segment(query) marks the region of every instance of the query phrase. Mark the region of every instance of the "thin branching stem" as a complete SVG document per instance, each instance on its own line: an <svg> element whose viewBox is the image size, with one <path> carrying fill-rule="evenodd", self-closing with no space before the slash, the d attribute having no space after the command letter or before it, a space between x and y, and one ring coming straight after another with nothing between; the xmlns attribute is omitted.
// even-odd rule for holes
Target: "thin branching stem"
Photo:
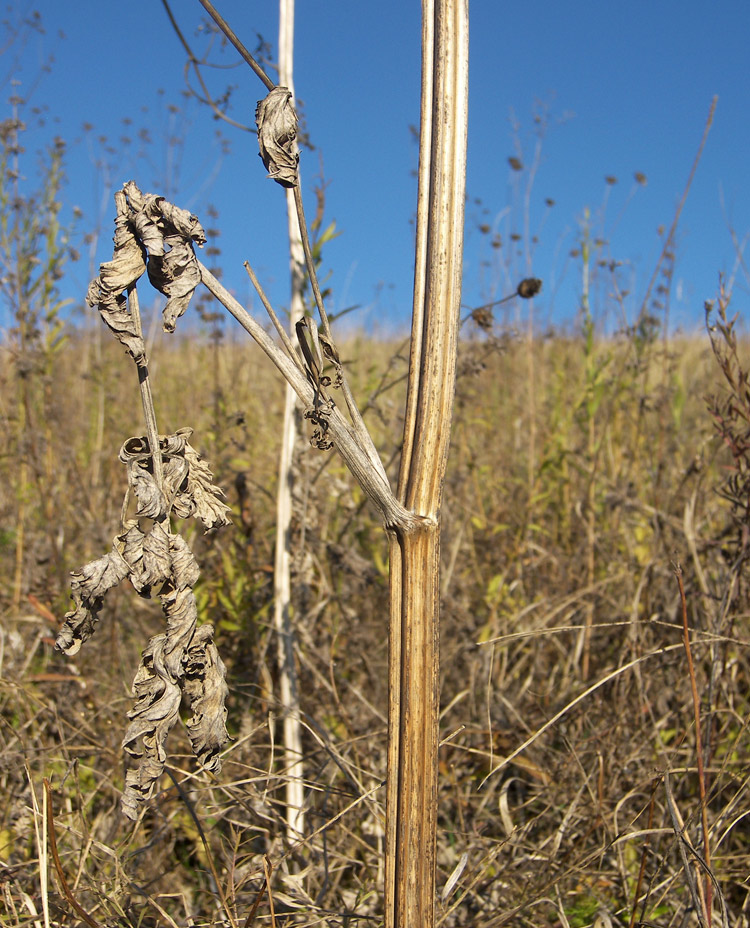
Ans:
<svg viewBox="0 0 750 928"><path fill-rule="evenodd" d="M329 433L338 452L365 493L378 510L387 526L408 534L416 530L423 520L398 501L380 470L374 467L368 451L361 446L358 434L335 406L330 412ZM315 400L315 390L308 380L258 323L202 263L198 262L203 284L253 338L281 373L307 407L313 407Z"/></svg>
<svg viewBox="0 0 750 928"><path fill-rule="evenodd" d="M237 50L245 61L252 69L264 84L269 91L273 90L276 85L266 73L261 66L254 58L237 36L226 21L221 16L209 0L200 0L201 5L203 6L217 25Z"/></svg>
<svg viewBox="0 0 750 928"><path fill-rule="evenodd" d="M317 277L306 221L300 185L296 183L294 190L295 207L297 212L300 234L308 273L316 306L320 315L322 332L329 341L332 337L329 323Z"/></svg>
<svg viewBox="0 0 750 928"><path fill-rule="evenodd" d="M214 100L203 78L201 71L201 62L193 52L189 44L185 38L175 18L167 0L161 0L172 27L184 49L188 59L186 66L186 83L190 89L194 93L187 76L187 67L192 67L200 84L204 96L202 100L196 93L197 99L207 104L212 110L216 117L243 131L250 131L249 127L230 118Z"/></svg>
<svg viewBox="0 0 750 928"><path fill-rule="evenodd" d="M686 201L702 155L712 124L719 96L714 96L711 103L700 143L696 154L681 198L676 209L670 229L664 241L664 245L660 256L656 264L642 301L639 319L645 315L647 304L658 274L668 252L673 245L678 222Z"/></svg>
<svg viewBox="0 0 750 928"><path fill-rule="evenodd" d="M248 261L244 261L244 266L258 295L276 330L288 354L297 366L301 373L305 373L293 344L266 295L254 271Z"/></svg>

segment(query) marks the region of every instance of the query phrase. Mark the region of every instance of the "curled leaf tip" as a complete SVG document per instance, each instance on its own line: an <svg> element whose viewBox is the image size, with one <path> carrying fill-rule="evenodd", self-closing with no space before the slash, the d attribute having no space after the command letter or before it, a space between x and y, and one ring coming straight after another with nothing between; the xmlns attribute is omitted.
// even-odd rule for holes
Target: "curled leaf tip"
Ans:
<svg viewBox="0 0 750 928"><path fill-rule="evenodd" d="M264 99L258 102L256 109L256 119L260 156L268 172L268 176L284 187L295 187L298 181L297 171L299 156L296 142L298 119L292 100L292 92L286 87L275 87Z"/></svg>

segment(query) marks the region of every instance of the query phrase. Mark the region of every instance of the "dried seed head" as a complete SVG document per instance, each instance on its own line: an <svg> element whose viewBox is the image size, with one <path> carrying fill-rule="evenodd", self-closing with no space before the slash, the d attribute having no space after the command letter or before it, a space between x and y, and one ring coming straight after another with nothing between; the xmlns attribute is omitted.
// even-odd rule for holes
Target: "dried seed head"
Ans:
<svg viewBox="0 0 750 928"><path fill-rule="evenodd" d="M260 156L270 177L283 186L294 187L298 181L297 169L299 157L296 143L298 119L293 105L291 92L286 87L275 87L264 99L258 102L256 109L256 119Z"/></svg>
<svg viewBox="0 0 750 928"><path fill-rule="evenodd" d="M542 288L542 280L535 278L526 278L521 281L517 289L517 295L522 298L527 299L531 298L540 292Z"/></svg>

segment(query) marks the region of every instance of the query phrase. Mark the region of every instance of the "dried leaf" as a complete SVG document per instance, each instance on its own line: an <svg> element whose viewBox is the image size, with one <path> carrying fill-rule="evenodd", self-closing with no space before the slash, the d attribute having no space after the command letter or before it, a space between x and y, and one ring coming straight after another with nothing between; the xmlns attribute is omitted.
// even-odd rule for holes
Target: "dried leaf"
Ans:
<svg viewBox="0 0 750 928"><path fill-rule="evenodd" d="M225 495L223 490L213 484L213 475L207 463L203 461L199 453L186 440L185 447L185 458L189 467L187 479L187 493L195 505L194 515L202 521L207 530L219 525L231 524L231 519L227 516L231 509L222 501Z"/></svg>
<svg viewBox="0 0 750 928"><path fill-rule="evenodd" d="M169 539L172 565L171 576L171 581L176 590L194 586L200 574L199 566L188 545L180 535L170 534Z"/></svg>
<svg viewBox="0 0 750 928"><path fill-rule="evenodd" d="M165 742L169 732L178 718L181 699L181 691L176 679L167 672L164 651L169 635L159 635L152 638L142 655L142 662L136 675L133 686L137 701L128 714L131 720L122 743L124 749L132 757L140 759L137 769L128 771L121 803L122 811L130 818L137 818L137 806L150 797L163 769L166 758Z"/></svg>
<svg viewBox="0 0 750 928"><path fill-rule="evenodd" d="M156 483L153 473L153 463L148 438L143 436L129 438L122 446L118 458L127 465L128 482L134 493L138 502L136 516L156 519L161 518L167 514L167 499Z"/></svg>
<svg viewBox="0 0 750 928"><path fill-rule="evenodd" d="M96 278L90 284L86 298L87 303L92 306L96 306L103 320L136 363L142 366L145 362L145 344L142 337L137 333L132 315L127 307L127 302L124 294L110 294L102 290L100 279Z"/></svg>
<svg viewBox="0 0 750 928"><path fill-rule="evenodd" d="M264 99L258 102L256 109L256 118L260 155L269 176L284 187L295 187L298 182L297 168L299 159L296 141L298 119L292 101L292 94L286 87L275 87Z"/></svg>
<svg viewBox="0 0 750 928"><path fill-rule="evenodd" d="M197 218L193 214L170 203L163 197L150 194L143 195L132 181L123 187L131 206L135 211L134 221L136 230L149 253L148 266L148 276L153 285L169 298L163 312L163 326L165 331L174 332L176 319L183 314L200 280L200 272L193 248L193 242L203 246L206 240L204 231Z"/></svg>
<svg viewBox="0 0 750 928"><path fill-rule="evenodd" d="M142 660L133 685L136 702L128 714L131 720L122 743L126 753L139 760L138 771L129 771L122 799L122 811L131 818L136 817L138 804L149 798L158 779L161 775L166 758L165 742L169 732L179 717L182 679L184 675L183 657L195 631L197 620L197 608L192 590L174 590L160 597L167 621L167 633L152 637L142 655Z"/></svg>
<svg viewBox="0 0 750 928"><path fill-rule="evenodd" d="M71 573L71 592L76 608L66 614L64 623L57 638L55 646L69 656L76 654L83 643L94 633L103 599L107 591L118 584L128 575L129 567L118 550L115 544L110 552Z"/></svg>
<svg viewBox="0 0 750 928"><path fill-rule="evenodd" d="M136 819L141 804L151 796L166 763L166 738L178 718L183 691L188 697L193 713L187 724L193 749L200 762L213 772L220 768L220 750L228 738L225 725L226 671L213 641L213 627L208 625L197 630L197 606L193 589L201 571L185 539L169 531L168 512L196 514L208 528L229 522L221 488L213 486L211 470L189 443L192 429L182 429L158 440L164 473L164 493L155 486L149 443L145 437L131 437L121 447L119 459L127 465L129 484L138 499L137 516L154 519L149 531L143 531L137 519L125 521L108 554L88 564L72 575L72 595L76 608L67 615L56 646L72 655L94 631L104 594L127 576L140 595L149 596L157 586L167 626L165 633L152 637L144 651L133 685L135 704L128 714L130 721L123 740L124 751L139 762L128 772L121 802L124 814Z"/></svg>
<svg viewBox="0 0 750 928"><path fill-rule="evenodd" d="M195 290L201 280L200 270L191 244L182 240L177 236L168 236L166 240L171 249L162 257L150 256L148 263L148 275L152 284L169 298L163 312L163 329L167 332L174 332L176 320L185 312Z"/></svg>
<svg viewBox="0 0 750 928"><path fill-rule="evenodd" d="M144 250L134 233L130 221L128 205L125 195L121 190L115 194L116 210L113 259L100 265L100 283L103 291L113 294L123 293L127 288L135 284L146 268Z"/></svg>
<svg viewBox="0 0 750 928"><path fill-rule="evenodd" d="M138 592L150 592L152 588L171 579L172 571L171 546L172 535L165 530L164 524L156 521L148 533L143 536L142 555L137 571L134 564L131 579ZM136 574L139 586L136 586Z"/></svg>
<svg viewBox="0 0 750 928"><path fill-rule="evenodd" d="M192 244L204 245L206 238L205 233L197 217L160 196L142 193L134 182L130 181L122 187L132 212L132 220L136 235L148 252L148 275L152 284L169 298L163 312L163 326L165 331L174 332L176 320L184 313L200 280L200 271Z"/></svg>
<svg viewBox="0 0 750 928"><path fill-rule="evenodd" d="M145 258L142 246L136 238L130 225L128 204L124 192L118 191L115 195L116 210L113 260L100 264L100 276L91 282L86 299L90 306L97 306L104 321L138 364L142 364L145 359L145 347L142 338L136 328L132 314L128 310L124 294L127 289L135 284L146 268Z"/></svg>
<svg viewBox="0 0 750 928"><path fill-rule="evenodd" d="M225 701L228 694L228 689L225 682L226 670L213 641L214 630L212 625L206 624L197 629L184 658L185 679L184 690L189 699L193 715L186 723L194 753L202 765L211 772L218 773L221 768L220 750L229 739L225 726L226 714Z"/></svg>

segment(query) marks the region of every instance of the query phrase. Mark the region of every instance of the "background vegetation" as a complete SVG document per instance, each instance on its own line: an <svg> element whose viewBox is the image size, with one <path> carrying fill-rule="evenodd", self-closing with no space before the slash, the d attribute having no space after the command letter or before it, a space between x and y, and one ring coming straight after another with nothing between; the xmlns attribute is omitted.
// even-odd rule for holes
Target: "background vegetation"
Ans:
<svg viewBox="0 0 750 928"><path fill-rule="evenodd" d="M443 550L442 715L439 886L460 870L442 905L445 925L590 924L603 912L614 922L680 923L692 901L675 832L675 808L697 853L703 855L693 717L674 562L682 563L701 706L713 872L737 926L747 906L748 633L744 557L747 524L726 480L747 464L722 449L714 419L731 430L740 397L706 406L706 395L727 396L708 340L641 343L634 337L595 342L559 337L534 342L536 459L531 460L527 344L486 333L464 342L446 506L446 543ZM105 343L97 359L92 334L73 332L42 369L24 380L17 357L4 355L1 410L8 436L18 434L19 409L26 417L26 447L11 439L2 460L2 814L0 836L4 898L12 924L42 913L44 885L40 880L42 776L52 781L59 857L78 901L100 922L209 924L221 919L216 881L244 921L264 880L264 856L272 863L275 911L290 913L288 924L358 924L377 919L381 862L385 733L387 579L383 535L335 456L299 448L296 493L294 594L313 835L297 848L284 846L283 771L274 759L275 695L268 626L272 587L273 503L281 387L251 346L186 340L158 351L155 376L159 418L170 430L189 424L233 506L235 526L192 541L202 568L198 597L202 618L215 622L231 686L229 727L234 739L216 782L194 770L185 731L173 733L171 778L135 830L120 817L118 803L123 781L121 742L139 652L161 623L158 607L123 589L107 598L99 634L72 660L51 647L68 602L67 571L106 550L117 527L125 477L115 452L138 425L137 399L118 348ZM402 386L377 395L382 371L404 369L393 347L363 338L346 345L352 370L388 457L395 460ZM52 882L46 891L53 923L63 922L67 905ZM530 738L531 744L498 770L499 763ZM28 379L38 392L15 400Z"/></svg>

